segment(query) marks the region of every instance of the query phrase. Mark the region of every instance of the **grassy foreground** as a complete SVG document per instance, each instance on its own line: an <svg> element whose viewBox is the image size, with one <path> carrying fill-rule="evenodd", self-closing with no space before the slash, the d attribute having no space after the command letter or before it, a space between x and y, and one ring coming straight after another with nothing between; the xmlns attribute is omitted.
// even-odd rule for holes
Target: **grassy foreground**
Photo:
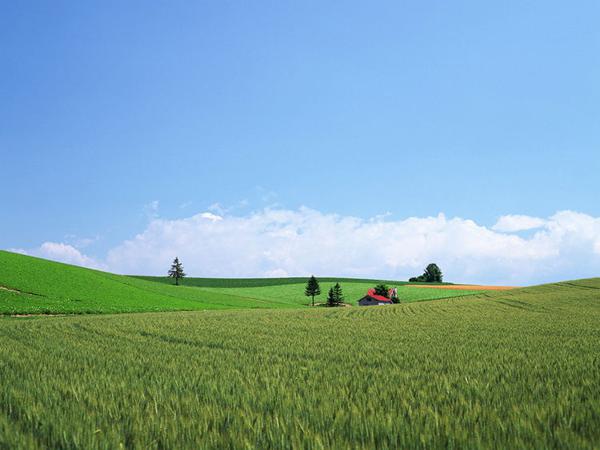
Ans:
<svg viewBox="0 0 600 450"><path fill-rule="evenodd" d="M595 279L459 298L384 307L319 309L182 312L132 315L10 318L0 320L0 448L310 448L597 448L600 444L600 280Z"/></svg>
<svg viewBox="0 0 600 450"><path fill-rule="evenodd" d="M170 279L159 277L129 277L68 265L8 252L0 251L0 315L23 314L62 314L185 311L216 309L285 308L298 308L307 305L308 299L303 295L305 284L297 278L285 279L186 279L183 286L174 286ZM425 290L400 286L400 290L406 290L400 296L405 301L415 301L466 294L466 291L456 292L433 289ZM375 284L375 280L342 279L348 302L353 303L365 294L367 289ZM323 279L321 302L325 300L326 292L333 279Z"/></svg>

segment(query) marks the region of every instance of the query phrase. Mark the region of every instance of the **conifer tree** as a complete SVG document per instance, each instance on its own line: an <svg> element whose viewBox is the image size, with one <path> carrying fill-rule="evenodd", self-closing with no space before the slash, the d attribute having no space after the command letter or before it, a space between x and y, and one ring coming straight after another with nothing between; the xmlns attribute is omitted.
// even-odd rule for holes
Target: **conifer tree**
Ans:
<svg viewBox="0 0 600 450"><path fill-rule="evenodd" d="M305 296L310 297L312 297L312 306L314 306L314 297L320 295L321 293L319 284L317 279L313 276L311 276L307 283L307 285L305 289Z"/></svg>
<svg viewBox="0 0 600 450"><path fill-rule="evenodd" d="M175 279L175 284L179 286L179 279L180 279L186 276L186 275L183 270L183 267L181 263L178 258L179 257L176 257L173 262L169 271L168 272L168 276Z"/></svg>
<svg viewBox="0 0 600 450"><path fill-rule="evenodd" d="M339 283L336 283L334 287L333 286L333 291L336 304L340 305L344 303L344 297L342 289Z"/></svg>
<svg viewBox="0 0 600 450"><path fill-rule="evenodd" d="M336 306L336 300L333 286L332 288L329 289L327 301L327 305L331 307Z"/></svg>
<svg viewBox="0 0 600 450"><path fill-rule="evenodd" d="M344 302L344 297L342 289L339 283L337 283L329 289L327 301L327 306L331 306L330 307L342 305Z"/></svg>

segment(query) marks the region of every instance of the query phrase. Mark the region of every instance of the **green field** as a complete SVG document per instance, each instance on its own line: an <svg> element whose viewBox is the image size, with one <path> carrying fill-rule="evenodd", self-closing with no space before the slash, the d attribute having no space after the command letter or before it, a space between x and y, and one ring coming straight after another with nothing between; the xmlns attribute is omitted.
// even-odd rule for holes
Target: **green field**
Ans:
<svg viewBox="0 0 600 450"><path fill-rule="evenodd" d="M205 278L187 277L182 282L187 286L217 288L231 288L235 287L240 288L259 287L276 286L290 284L302 284L306 283L307 277L269 278ZM424 283L388 280L365 279L338 277L319 277L320 281L326 283L333 283L338 282L342 283L351 282L357 282L368 283L371 285L382 283L398 285L451 285L454 283ZM173 284L173 279L168 277L148 276L133 276L136 278L166 284Z"/></svg>
<svg viewBox="0 0 600 450"><path fill-rule="evenodd" d="M217 309L283 308L298 308L308 304L308 299L303 295L305 282L299 283L299 278L281 279L231 280L228 288L225 279L186 279L184 286L174 286L170 279L159 277L129 277L102 272L7 252L0 251L0 314L62 314L178 311ZM451 296L460 294L453 291L402 287L402 282L395 283L407 292L400 295L403 301L416 301ZM365 294L367 289L374 286L376 279L368 283L364 280L340 279L345 290L348 303L354 303ZM321 300L325 301L327 289L333 279L324 279Z"/></svg>
<svg viewBox="0 0 600 450"><path fill-rule="evenodd" d="M309 304L310 300L304 296L305 282L300 284L288 284L276 286L230 288L202 288L205 292L228 293L249 298L262 299L275 302L279 301L300 306ZM445 298L463 296L476 293L480 291L437 289L433 288L423 289L411 287L400 283L390 284L398 287L398 295L402 302L411 302ZM341 283L347 303L355 305L358 300L365 295L368 289L374 286L373 282L347 281ZM322 296L316 297L315 302L325 302L327 291L334 283L321 280L321 286Z"/></svg>
<svg viewBox="0 0 600 450"><path fill-rule="evenodd" d="M186 286L170 286L165 278L120 276L0 251L0 345L0 448L110 449L115 448L518 448L600 448L600 279L581 280L506 291L480 293L437 289L418 289L395 281L402 304L382 307L308 308L303 279L253 280L189 279ZM339 279L351 304L377 280ZM324 293L336 279L323 279L321 288ZM68 314L64 316L40 316L36 314Z"/></svg>
<svg viewBox="0 0 600 450"><path fill-rule="evenodd" d="M308 277L269 278L203 278L187 277L182 282L186 286L190 286L204 288L247 288L277 286L291 284L305 284ZM383 282L384 280L361 279L343 278L322 277L318 278L323 282L333 283L338 282L363 282L374 283ZM173 279L168 277L148 276L134 276L134 278L166 284L173 284ZM387 280L386 282L391 283L408 284L404 282L396 282Z"/></svg>
<svg viewBox="0 0 600 450"><path fill-rule="evenodd" d="M295 306L213 292L209 293L193 287L174 286L67 265L21 255L0 251L0 285L5 288L0 290L0 314L41 314L104 313L164 311L189 310L291 307Z"/></svg>
<svg viewBox="0 0 600 450"><path fill-rule="evenodd" d="M451 299L382 307L188 312L57 317L0 318L0 448L364 448L597 448L600 444L600 279L594 279Z"/></svg>

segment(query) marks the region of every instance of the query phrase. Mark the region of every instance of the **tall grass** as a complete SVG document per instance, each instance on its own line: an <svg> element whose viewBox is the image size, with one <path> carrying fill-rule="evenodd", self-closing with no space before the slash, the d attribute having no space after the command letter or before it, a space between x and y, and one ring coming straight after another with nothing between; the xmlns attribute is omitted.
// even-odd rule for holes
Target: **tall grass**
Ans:
<svg viewBox="0 0 600 450"><path fill-rule="evenodd" d="M318 309L184 312L130 315L0 319L0 448L396 448L597 448L600 444L600 282L587 281L454 299L382 307Z"/></svg>

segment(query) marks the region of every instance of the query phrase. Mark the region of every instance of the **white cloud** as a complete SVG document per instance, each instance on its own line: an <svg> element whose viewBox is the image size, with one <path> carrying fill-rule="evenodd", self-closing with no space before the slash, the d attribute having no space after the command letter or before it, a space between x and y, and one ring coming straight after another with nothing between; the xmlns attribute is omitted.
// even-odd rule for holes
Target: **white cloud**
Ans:
<svg viewBox="0 0 600 450"><path fill-rule="evenodd" d="M32 249L10 249L9 251L56 261L81 266L98 269L102 269L106 270L106 265L90 257L83 254L77 249L69 244L52 242L44 242L40 247Z"/></svg>
<svg viewBox="0 0 600 450"><path fill-rule="evenodd" d="M469 219L449 218L442 214L434 217L413 217L401 220L390 220L385 216L364 219L323 213L307 208L295 210L267 209L242 216L222 215L206 212L182 219L170 220L154 218L141 233L110 250L103 263L88 257L70 245L47 242L29 254L92 267L104 267L115 273L163 275L175 256L180 257L189 276L218 277L290 276L344 276L403 279L420 274L427 263L438 262L449 281L473 283L490 283L522 285L600 275L600 218L570 211L559 212L543 221L543 226L527 237L509 233L508 229L519 230L535 221L512 222L512 227L485 227Z"/></svg>
<svg viewBox="0 0 600 450"><path fill-rule="evenodd" d="M199 215L200 217L214 222L222 220L222 217L215 214L208 212L204 212L206 213L202 213Z"/></svg>
<svg viewBox="0 0 600 450"><path fill-rule="evenodd" d="M546 225L546 220L540 218L524 215L506 215L500 217L497 222L492 228L493 230L501 232L514 232L523 231L540 228Z"/></svg>
<svg viewBox="0 0 600 450"><path fill-rule="evenodd" d="M176 255L181 258L189 274L208 277L281 276L329 275L401 279L420 274L426 263L435 262L442 267L448 280L466 282L522 284L563 279L567 277L600 275L600 219L569 211L561 212L543 221L545 227L526 238L479 225L470 219L447 218L443 215L421 218L416 217L393 221L383 217L368 219L321 213L305 207L298 210L267 209L244 216L217 216L211 213L202 213L189 218L174 220L156 219L141 233L111 250L107 258L107 266L120 273L139 273L162 274Z"/></svg>

